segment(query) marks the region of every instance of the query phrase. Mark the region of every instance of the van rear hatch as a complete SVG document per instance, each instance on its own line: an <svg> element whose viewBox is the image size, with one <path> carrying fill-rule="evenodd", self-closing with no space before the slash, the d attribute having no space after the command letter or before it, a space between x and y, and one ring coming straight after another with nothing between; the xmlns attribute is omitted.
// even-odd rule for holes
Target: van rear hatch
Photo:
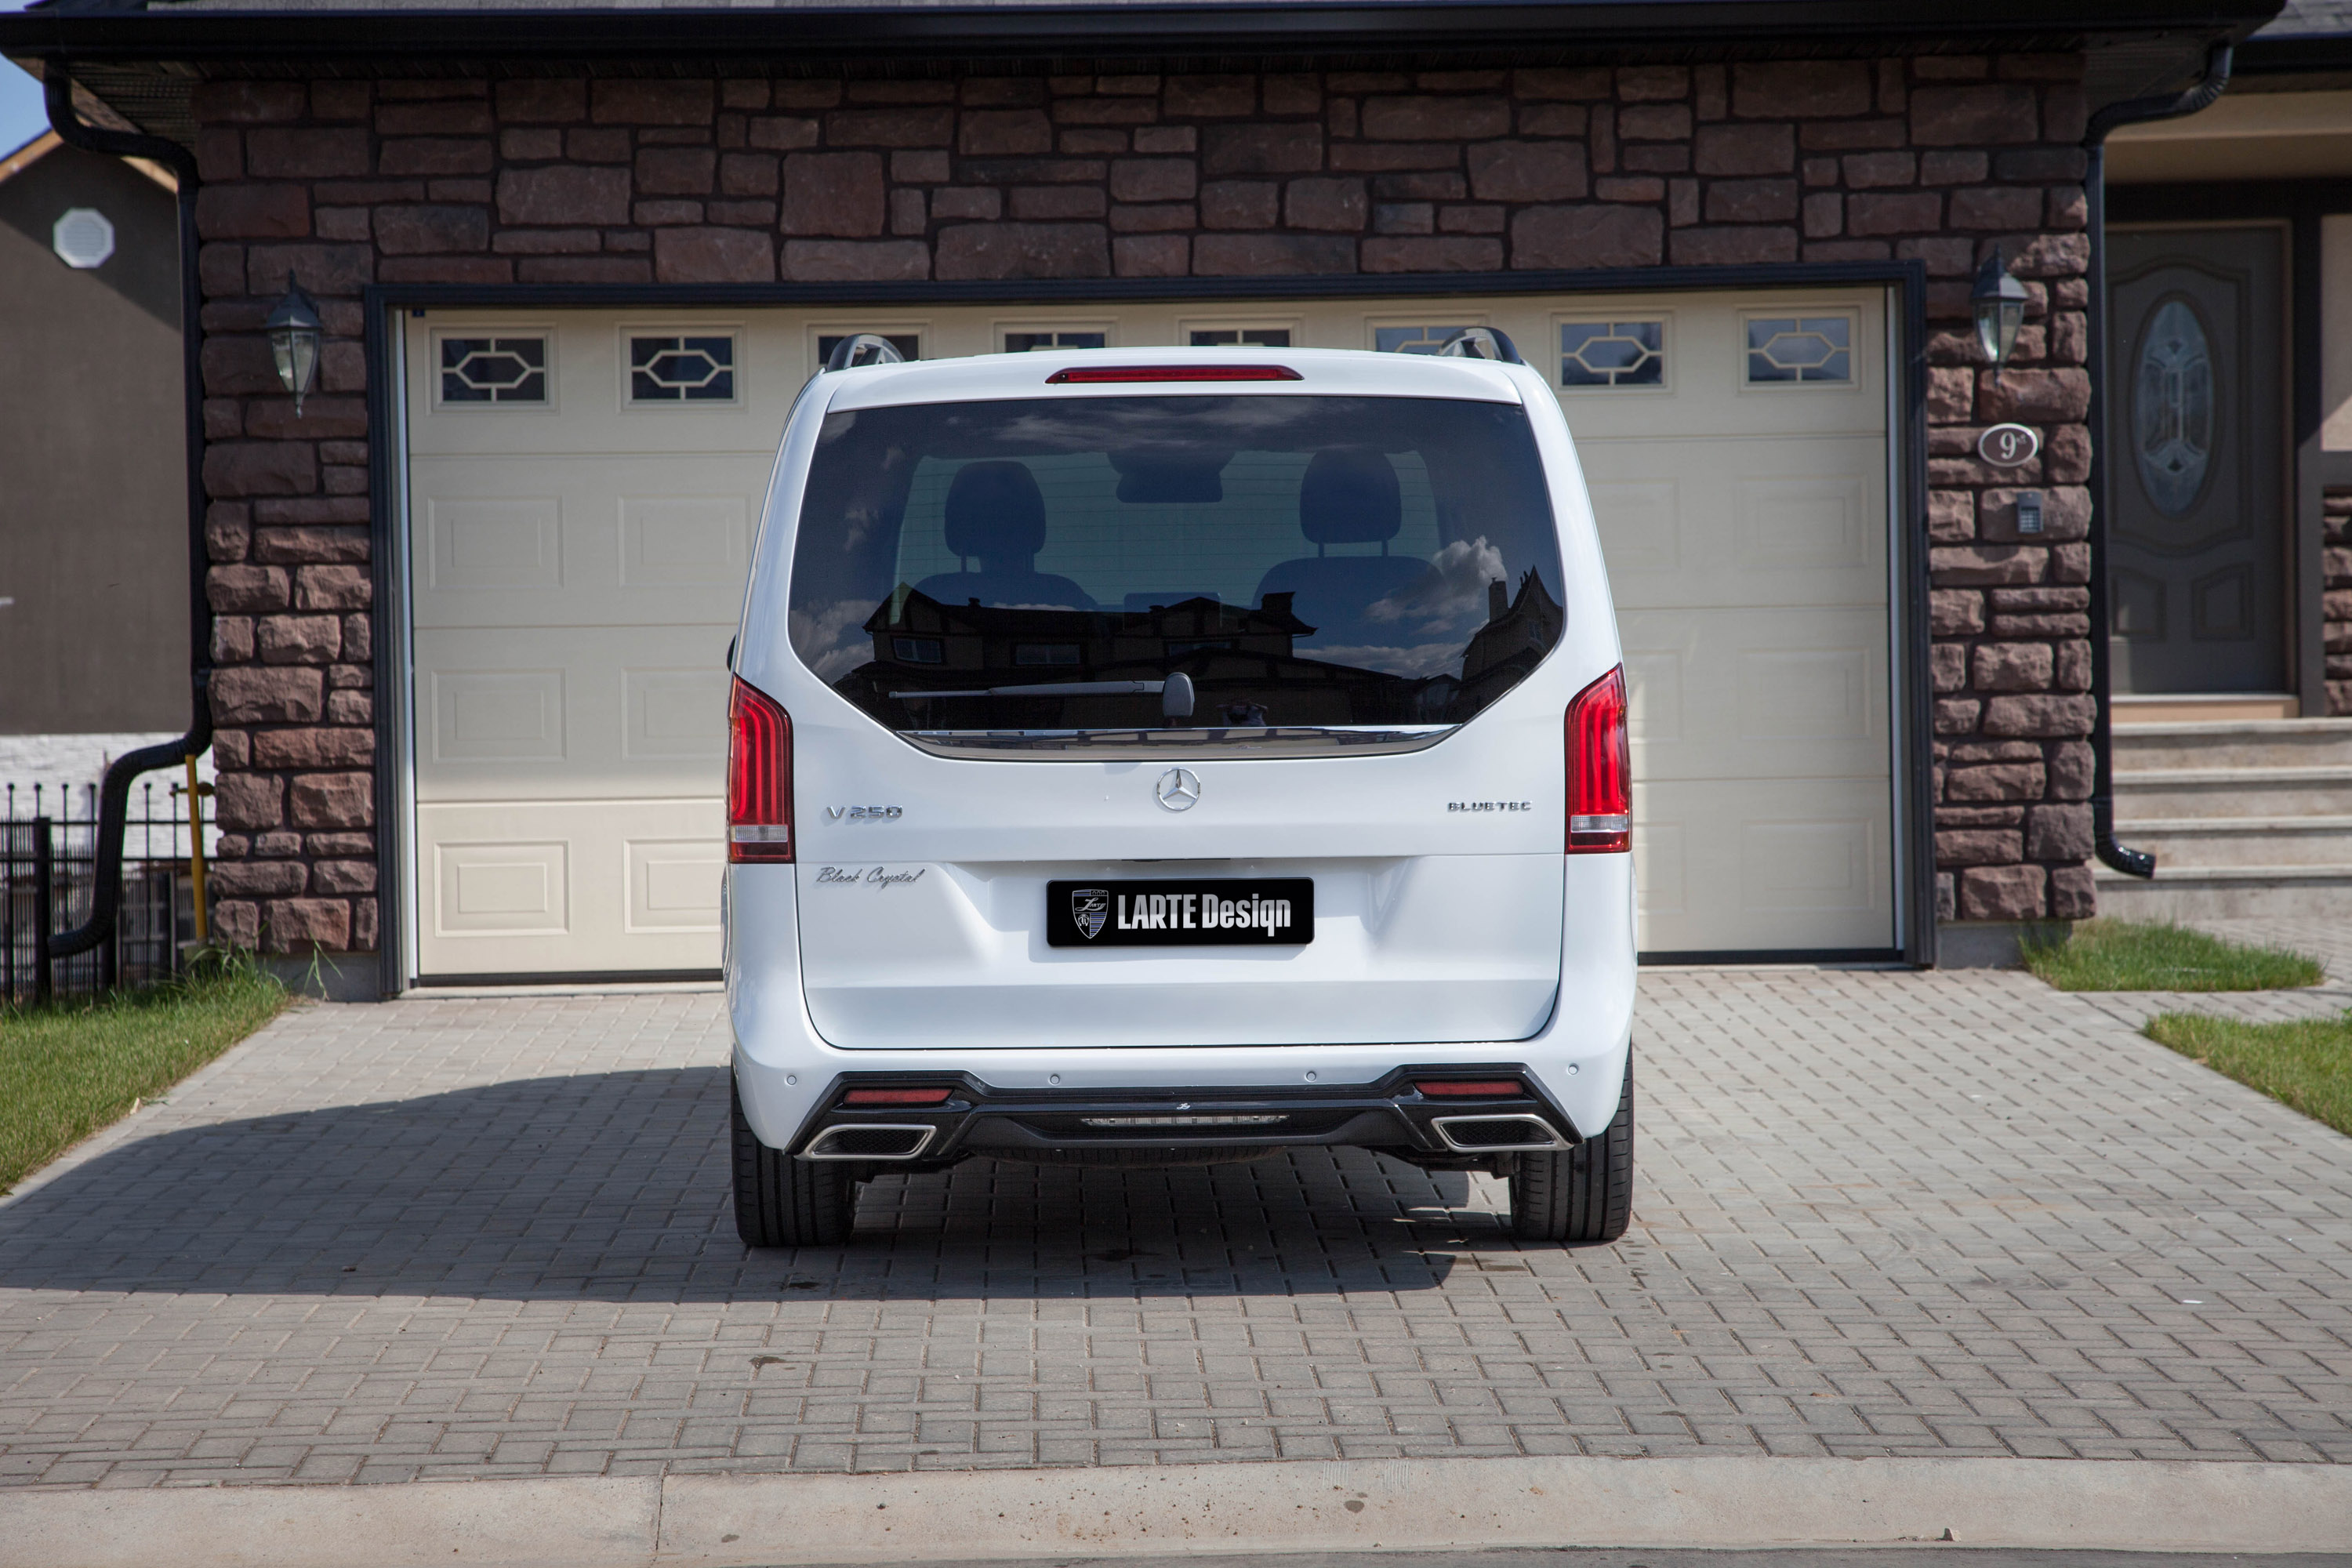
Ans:
<svg viewBox="0 0 2352 1568"><path fill-rule="evenodd" d="M1507 700L1560 640L1565 595L1548 487L1526 413L1515 400L1216 392L1139 395L1120 394L868 407L825 416L794 540L789 623L794 654L840 698L793 712L802 967L811 1015L826 1039L850 1048L1512 1040L1541 1027L1559 987L1563 889L1560 711Z"/></svg>

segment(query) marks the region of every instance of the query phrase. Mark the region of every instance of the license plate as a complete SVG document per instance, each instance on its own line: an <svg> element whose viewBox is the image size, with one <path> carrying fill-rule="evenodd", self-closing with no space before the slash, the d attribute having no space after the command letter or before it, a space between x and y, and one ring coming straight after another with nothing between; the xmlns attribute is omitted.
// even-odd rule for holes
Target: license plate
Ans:
<svg viewBox="0 0 2352 1568"><path fill-rule="evenodd" d="M1047 884L1047 941L1054 947L1221 945L1302 945L1313 940L1313 883L1310 878L1255 879L1055 880Z"/></svg>

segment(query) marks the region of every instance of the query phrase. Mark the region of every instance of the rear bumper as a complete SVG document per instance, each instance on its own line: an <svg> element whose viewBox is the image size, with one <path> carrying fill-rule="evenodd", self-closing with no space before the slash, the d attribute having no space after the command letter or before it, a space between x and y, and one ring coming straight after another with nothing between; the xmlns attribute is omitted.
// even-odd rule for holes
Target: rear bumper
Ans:
<svg viewBox="0 0 2352 1568"><path fill-rule="evenodd" d="M966 1083L990 1105L1066 1103L1055 1092L1092 1093L1109 1104L1207 1097L1285 1100L1294 1093L1361 1098L1358 1110L1394 1119L1396 1108L1377 1090L1412 1066L1457 1071L1520 1063L1523 1081L1564 1116L1563 1136L1595 1136L1613 1119L1628 1051L1635 990L1631 856L1567 856L1566 901L1559 986L1550 1016L1531 1038L1337 1044L1185 1045L1098 1047L1046 1043L1020 1048L953 1047L883 1050L838 1048L820 1036L807 1010L798 962L797 902L790 867L730 867L727 884L727 983L735 1074L751 1127L768 1147L799 1152L818 1111L837 1103L837 1086L862 1073L906 1081ZM1285 1139L1425 1149L1409 1138L1382 1144L1366 1123L1355 1132L1292 1133ZM929 1121L900 1110L890 1121ZM925 1161L945 1148L935 1136Z"/></svg>
<svg viewBox="0 0 2352 1568"><path fill-rule="evenodd" d="M972 1157L1066 1159L1091 1151L1155 1152L1179 1158L1291 1147L1352 1146L1386 1150L1425 1162L1480 1163L1498 1154L1571 1147L1580 1140L1574 1124L1519 1062L1450 1063L1397 1068L1372 1083L1332 1086L1007 1089L954 1071L839 1074L784 1147L799 1158L865 1162L914 1168L938 1167ZM852 1089L944 1089L949 1099L935 1107L843 1105ZM1518 1094L1468 1097L1423 1095L1417 1080L1517 1079Z"/></svg>

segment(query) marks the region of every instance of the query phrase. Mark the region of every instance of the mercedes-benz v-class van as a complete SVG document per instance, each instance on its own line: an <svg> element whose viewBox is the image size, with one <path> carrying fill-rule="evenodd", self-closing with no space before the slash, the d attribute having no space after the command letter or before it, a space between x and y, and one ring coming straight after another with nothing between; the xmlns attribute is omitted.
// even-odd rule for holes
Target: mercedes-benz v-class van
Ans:
<svg viewBox="0 0 2352 1568"><path fill-rule="evenodd" d="M1585 484L1559 401L1499 334L1475 329L1435 355L1234 348L1053 351L902 364L879 339L850 339L804 390L783 432L733 657L725 967L733 1036L735 1213L746 1244L785 1247L847 1241L860 1182L976 1157L1050 1163L1201 1164L1332 1145L1507 1178L1516 1234L1554 1242L1615 1239L1631 1214L1633 1095L1629 1038L1635 976L1626 706L1617 630Z"/></svg>

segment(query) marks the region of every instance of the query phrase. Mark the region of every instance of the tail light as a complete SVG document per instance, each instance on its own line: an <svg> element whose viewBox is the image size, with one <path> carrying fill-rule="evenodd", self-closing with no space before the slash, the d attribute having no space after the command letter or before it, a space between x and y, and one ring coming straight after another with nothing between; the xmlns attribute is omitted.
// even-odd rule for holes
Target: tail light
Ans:
<svg viewBox="0 0 2352 1568"><path fill-rule="evenodd" d="M791 730L789 715L771 698L739 679L732 681L728 784L728 858L732 863L793 861Z"/></svg>
<svg viewBox="0 0 2352 1568"><path fill-rule="evenodd" d="M1566 738L1569 813L1567 853L1626 852L1630 847L1630 769L1625 689L1622 665L1591 684L1575 697L1566 713Z"/></svg>
<svg viewBox="0 0 2352 1568"><path fill-rule="evenodd" d="M1186 364L1074 367L1058 371L1047 378L1048 384L1121 384L1152 382L1221 382L1300 381L1304 377L1290 367L1276 364Z"/></svg>
<svg viewBox="0 0 2352 1568"><path fill-rule="evenodd" d="M1517 1079L1491 1080L1417 1080L1413 1087L1425 1097L1460 1097L1490 1098L1520 1097L1526 1092L1522 1084Z"/></svg>

